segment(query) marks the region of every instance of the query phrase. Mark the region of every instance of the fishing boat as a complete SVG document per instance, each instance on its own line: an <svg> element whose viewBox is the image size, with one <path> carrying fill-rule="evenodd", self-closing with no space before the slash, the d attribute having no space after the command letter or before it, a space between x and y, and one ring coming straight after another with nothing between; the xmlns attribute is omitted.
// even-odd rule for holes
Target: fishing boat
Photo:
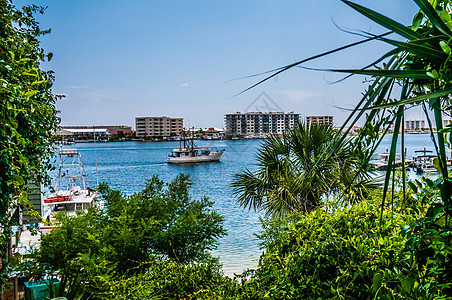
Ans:
<svg viewBox="0 0 452 300"><path fill-rule="evenodd" d="M218 162L225 150L221 150L213 151L209 147L200 148L196 147L193 141L193 138L187 139L184 138L180 140L180 147L172 150L171 154L168 154L168 163L175 164L184 164L208 162Z"/></svg>
<svg viewBox="0 0 452 300"><path fill-rule="evenodd" d="M77 211L84 210L91 206L97 205L98 193L89 188L86 178L86 173L81 159L81 155L76 149L72 148L65 149L63 148L59 150L59 155L58 174L56 178L55 192L43 200L44 220L49 221L53 219L53 215L61 211L65 211L70 215L75 215Z"/></svg>

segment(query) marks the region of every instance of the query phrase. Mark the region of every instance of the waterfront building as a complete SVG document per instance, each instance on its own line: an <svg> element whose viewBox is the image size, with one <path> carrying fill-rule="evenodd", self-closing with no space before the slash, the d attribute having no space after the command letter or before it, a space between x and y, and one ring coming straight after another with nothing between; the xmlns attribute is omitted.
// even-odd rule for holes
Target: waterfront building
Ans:
<svg viewBox="0 0 452 300"><path fill-rule="evenodd" d="M61 137L63 141L86 142L91 142L95 140L98 141L108 141L111 135L107 128L88 127L84 128L83 126L73 128L67 127L62 128L58 133Z"/></svg>
<svg viewBox="0 0 452 300"><path fill-rule="evenodd" d="M79 142L88 141L93 141L95 137L97 141L105 141L109 139L112 135L116 135L120 132L127 136L131 136L133 133L132 127L123 125L112 125L114 126L106 125L96 125L94 126L62 126L59 132L57 132L61 137L63 141L81 141Z"/></svg>
<svg viewBox="0 0 452 300"><path fill-rule="evenodd" d="M93 128L98 129L107 129L108 133L112 135L118 134L121 130L125 135L130 135L134 132L133 131L131 126L119 125L96 125L92 126L62 126L61 129L62 131L65 130L79 129L81 130L85 129L89 131L89 130L93 131Z"/></svg>
<svg viewBox="0 0 452 300"><path fill-rule="evenodd" d="M268 136L270 134L283 134L284 131L292 128L298 122L300 117L299 114L292 112L287 113L283 112L253 112L243 113L238 112L225 115L225 134L232 136L241 136L253 138L259 138Z"/></svg>
<svg viewBox="0 0 452 300"><path fill-rule="evenodd" d="M204 130L204 134L202 138L205 139L222 139L224 136L224 130L219 128L209 127L209 128Z"/></svg>
<svg viewBox="0 0 452 300"><path fill-rule="evenodd" d="M165 116L160 117L139 117L135 118L136 126L136 138L163 138L167 137L178 136L182 133L183 129L183 118L172 118Z"/></svg>
<svg viewBox="0 0 452 300"><path fill-rule="evenodd" d="M328 127L333 127L333 116L307 116L306 119L306 125L309 126L312 124L325 125L330 126Z"/></svg>
<svg viewBox="0 0 452 300"><path fill-rule="evenodd" d="M409 131L416 130L421 130L424 128L426 128L425 124L425 120L405 120L405 130Z"/></svg>

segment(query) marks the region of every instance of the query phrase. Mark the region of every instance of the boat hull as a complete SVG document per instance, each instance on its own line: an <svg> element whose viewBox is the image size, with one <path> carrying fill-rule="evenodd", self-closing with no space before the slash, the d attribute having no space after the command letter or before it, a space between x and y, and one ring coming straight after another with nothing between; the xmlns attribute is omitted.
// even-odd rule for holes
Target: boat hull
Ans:
<svg viewBox="0 0 452 300"><path fill-rule="evenodd" d="M221 157L224 152L224 150L220 150L222 151L213 151L208 155L195 156L175 157L168 157L168 163L175 164L185 164L198 163L211 162L215 162L219 161Z"/></svg>

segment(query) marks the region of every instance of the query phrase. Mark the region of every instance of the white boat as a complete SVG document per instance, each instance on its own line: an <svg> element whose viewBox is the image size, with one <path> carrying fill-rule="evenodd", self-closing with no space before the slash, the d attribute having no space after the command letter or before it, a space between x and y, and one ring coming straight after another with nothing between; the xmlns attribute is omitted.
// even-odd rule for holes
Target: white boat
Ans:
<svg viewBox="0 0 452 300"><path fill-rule="evenodd" d="M425 147L423 150L418 150L414 152L419 155L414 156L414 163L413 165L415 169L417 174L421 174L425 172L430 173L434 173L438 172L434 166L434 161L437 157L438 156L431 153L434 151L428 150L427 151Z"/></svg>
<svg viewBox="0 0 452 300"><path fill-rule="evenodd" d="M212 162L219 161L221 157L225 150L212 151L211 148L206 147L202 148L199 148L195 146L192 139L188 140L183 139L183 147L182 145L182 141L180 141L180 147L172 150L171 154L168 154L168 163L177 164L193 163Z"/></svg>
<svg viewBox="0 0 452 300"><path fill-rule="evenodd" d="M43 200L44 219L47 221L51 221L53 219L53 215L61 211L65 211L70 215L75 215L77 211L86 209L91 206L98 205L97 201L98 193L89 188L86 178L86 173L83 166L80 153L75 149L66 149L62 148L59 152L58 176L56 177L55 192Z"/></svg>

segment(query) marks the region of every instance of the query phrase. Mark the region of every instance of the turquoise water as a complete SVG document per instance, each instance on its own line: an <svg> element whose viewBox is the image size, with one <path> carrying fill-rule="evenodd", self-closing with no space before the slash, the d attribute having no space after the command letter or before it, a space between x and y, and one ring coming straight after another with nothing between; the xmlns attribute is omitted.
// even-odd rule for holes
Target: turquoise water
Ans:
<svg viewBox="0 0 452 300"><path fill-rule="evenodd" d="M233 175L246 168L254 169L255 155L261 140L240 140L238 141L197 141L197 145L226 150L220 162L194 165L171 165L166 162L168 153L174 148L179 146L179 142L134 142L112 143L83 143L70 146L79 149L88 175L90 187L96 187L96 151L99 182L107 182L112 188L120 190L126 194L131 194L141 190L145 184L145 180L157 173L162 180L171 181L181 172L190 175L193 182L191 194L195 199L205 195L215 202L214 209L225 217L224 225L229 234L220 240L218 250L213 254L220 257L225 274L241 273L245 268L255 268L261 251L258 245L258 241L254 234L260 231L259 214L239 207L233 195L230 185ZM415 150L419 150L425 147L429 150L433 150L429 135L406 135L407 158L412 158ZM387 136L379 147L377 153L385 151L390 145L392 136Z"/></svg>

